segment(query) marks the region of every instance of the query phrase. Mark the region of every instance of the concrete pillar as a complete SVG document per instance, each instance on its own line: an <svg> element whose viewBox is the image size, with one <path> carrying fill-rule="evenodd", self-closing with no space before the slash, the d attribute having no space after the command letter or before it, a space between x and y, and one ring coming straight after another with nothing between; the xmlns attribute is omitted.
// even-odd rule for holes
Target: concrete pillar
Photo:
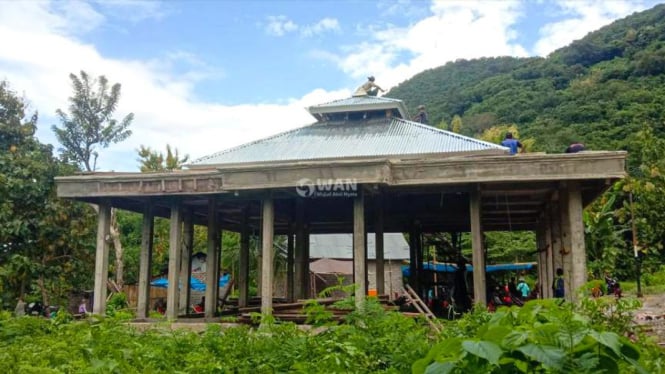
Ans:
<svg viewBox="0 0 665 374"><path fill-rule="evenodd" d="M294 237L293 228L291 224L289 224L289 228L287 236L287 299L292 303L295 299L294 288Z"/></svg>
<svg viewBox="0 0 665 374"><path fill-rule="evenodd" d="M93 304L93 313L100 315L105 314L106 308L109 256L109 244L107 240L109 234L111 215L111 206L108 204L100 204L98 207L98 223L96 243L95 272Z"/></svg>
<svg viewBox="0 0 665 374"><path fill-rule="evenodd" d="M193 216L191 209L186 209L183 214L183 240L181 244L181 257L180 278L182 285L179 297L179 313L183 315L188 313L191 302L191 261L193 246L193 237L194 233Z"/></svg>
<svg viewBox="0 0 665 374"><path fill-rule="evenodd" d="M308 281L308 274L305 273L305 253L306 249L305 240L308 240L305 234L304 221L305 209L304 200L301 198L296 198L295 246L294 257L294 296L298 299L305 299L305 285Z"/></svg>
<svg viewBox="0 0 665 374"><path fill-rule="evenodd" d="M418 259L417 254L416 231L413 225L409 233L409 269L410 273L409 278L409 285L416 290L418 282L417 281L418 265L417 267Z"/></svg>
<svg viewBox="0 0 665 374"><path fill-rule="evenodd" d="M180 283L179 274L181 263L181 252L180 247L182 240L182 209L180 201L176 201L171 204L169 252L168 273L167 304L166 316L168 320L173 320L177 319L178 312L179 292Z"/></svg>
<svg viewBox="0 0 665 374"><path fill-rule="evenodd" d="M383 196L381 195L377 198L375 224L375 248L376 262L375 266L376 278L376 288L379 295L385 294L385 279L384 256L384 228L383 205Z"/></svg>
<svg viewBox="0 0 665 374"><path fill-rule="evenodd" d="M574 298L575 290L572 285L572 263L571 248L572 244L571 239L571 231L568 200L569 196L567 184L563 184L559 190L560 202L559 206L560 210L561 240L562 246L560 253L562 260L564 275L565 299L571 302Z"/></svg>
<svg viewBox="0 0 665 374"><path fill-rule="evenodd" d="M476 189L472 189L470 193L470 219L472 246L473 279L474 287L474 299L476 304L481 305L485 305L486 301L486 285L485 262L483 247L483 237L481 223L481 196L480 191Z"/></svg>
<svg viewBox="0 0 665 374"><path fill-rule="evenodd" d="M219 294L219 268L221 236L220 231L219 218L217 208L217 202L215 198L210 198L208 204L208 216L207 239L206 274L206 284L204 312L204 316L206 319L215 317L217 306L217 301Z"/></svg>
<svg viewBox="0 0 665 374"><path fill-rule="evenodd" d="M139 263L139 280L138 295L137 318L144 319L148 317L148 312L150 309L150 287L151 273L154 227L154 216L152 204L149 200L144 207L142 227L142 238Z"/></svg>
<svg viewBox="0 0 665 374"><path fill-rule="evenodd" d="M557 201L553 201L550 212L551 239L552 247L552 261L553 271L549 286L551 290L556 273L556 269L563 268L563 261L561 253L562 248L561 231L561 226L559 202Z"/></svg>
<svg viewBox="0 0 665 374"><path fill-rule="evenodd" d="M548 204L545 211L544 220L545 238L544 238L546 247L545 258L545 279L543 285L543 298L549 298L553 297L552 285L555 272L553 258L552 226L551 215L551 206Z"/></svg>
<svg viewBox="0 0 665 374"><path fill-rule="evenodd" d="M312 295L313 290L311 286L311 277L309 265L310 261L310 227L305 223L304 232L304 236L303 243L304 247L303 256L304 260L302 264L302 272L304 276L303 288L304 298L316 297L316 295Z"/></svg>
<svg viewBox="0 0 665 374"><path fill-rule="evenodd" d="M577 290L587 282L587 273L585 244L583 214L583 206L580 186L578 182L568 182L568 198L567 202L568 210L568 225L570 228L570 250L571 266L568 271L570 273L571 285L571 296L574 301L577 297Z"/></svg>
<svg viewBox="0 0 665 374"><path fill-rule="evenodd" d="M546 249L545 230L542 218L537 225L536 232L536 243L537 255L538 277L538 291L541 298L545 297L544 296L544 284L547 284L546 275Z"/></svg>
<svg viewBox="0 0 665 374"><path fill-rule="evenodd" d="M249 295L249 255L250 229L248 221L249 206L246 206L243 215L241 227L240 240L239 268L238 277L238 288L239 292L238 307L245 307L248 305Z"/></svg>
<svg viewBox="0 0 665 374"><path fill-rule="evenodd" d="M366 280L366 262L365 239L364 204L364 197L361 189L358 189L358 196L354 197L353 210L353 238L354 270L354 282L356 286L355 299L355 305L357 309L361 309L365 300Z"/></svg>
<svg viewBox="0 0 665 374"><path fill-rule="evenodd" d="M261 275L261 312L265 315L272 315L273 284L274 275L273 256L274 222L274 202L271 196L263 199L262 208L262 259L263 263Z"/></svg>

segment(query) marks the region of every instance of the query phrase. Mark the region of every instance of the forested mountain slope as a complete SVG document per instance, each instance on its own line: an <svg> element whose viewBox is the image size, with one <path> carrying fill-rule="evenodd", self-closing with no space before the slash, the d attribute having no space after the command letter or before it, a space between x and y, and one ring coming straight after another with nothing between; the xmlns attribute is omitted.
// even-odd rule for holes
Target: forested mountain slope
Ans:
<svg viewBox="0 0 665 374"><path fill-rule="evenodd" d="M518 58L506 57L460 60L421 73L393 88L387 95L404 100L411 110L420 104L426 104L430 117L430 124L447 126L455 114L463 119L462 134L475 135L492 126L513 123L518 125L521 136L536 139L535 150L551 152L562 152L571 140L584 141L590 149L616 150L634 148L634 134L645 124L651 127L657 136L665 136L665 5L658 5L650 10L632 15L593 32L544 58Z"/></svg>

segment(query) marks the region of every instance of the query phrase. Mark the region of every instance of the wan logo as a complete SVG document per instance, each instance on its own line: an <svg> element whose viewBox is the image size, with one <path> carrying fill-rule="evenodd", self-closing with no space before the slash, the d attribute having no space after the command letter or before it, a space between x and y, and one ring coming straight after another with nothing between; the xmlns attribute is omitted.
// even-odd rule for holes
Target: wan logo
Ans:
<svg viewBox="0 0 665 374"><path fill-rule="evenodd" d="M353 197L357 196L358 190L358 185L356 179L320 179L312 180L308 178L304 178L299 180L296 186L296 191L298 195L304 198L323 197Z"/></svg>

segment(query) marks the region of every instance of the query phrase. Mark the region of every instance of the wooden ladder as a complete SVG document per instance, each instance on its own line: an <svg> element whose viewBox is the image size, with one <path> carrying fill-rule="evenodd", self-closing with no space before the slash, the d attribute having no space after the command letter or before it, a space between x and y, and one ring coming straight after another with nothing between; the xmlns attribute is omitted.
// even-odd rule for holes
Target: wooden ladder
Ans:
<svg viewBox="0 0 665 374"><path fill-rule="evenodd" d="M418 295L413 289L410 285L406 285L406 297L419 313L424 316L434 331L441 334L441 327L438 322L436 317Z"/></svg>

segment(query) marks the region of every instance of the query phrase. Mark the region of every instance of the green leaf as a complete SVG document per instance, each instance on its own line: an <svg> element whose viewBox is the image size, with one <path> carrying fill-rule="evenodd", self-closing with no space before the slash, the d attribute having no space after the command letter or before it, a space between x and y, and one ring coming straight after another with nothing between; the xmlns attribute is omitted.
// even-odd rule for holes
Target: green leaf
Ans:
<svg viewBox="0 0 665 374"><path fill-rule="evenodd" d="M544 366L558 370L563 370L563 360L565 356L565 352L556 347L542 345L528 344L517 349L530 358L543 364Z"/></svg>
<svg viewBox="0 0 665 374"><path fill-rule="evenodd" d="M638 360L640 356L639 350L634 344L629 342L625 342L621 347L621 352L624 357L634 360Z"/></svg>
<svg viewBox="0 0 665 374"><path fill-rule="evenodd" d="M526 342L530 335L529 331L522 331L516 330L511 332L505 336L501 344L505 347L513 349L520 346Z"/></svg>
<svg viewBox="0 0 665 374"><path fill-rule="evenodd" d="M498 366L500 358L504 351L496 344L492 342L486 341L476 341L468 340L461 343L464 350L470 353L486 360L492 364Z"/></svg>
<svg viewBox="0 0 665 374"><path fill-rule="evenodd" d="M507 327L503 326L490 326L482 335L478 334L483 340L490 341L498 344L499 345L501 344L505 337L511 333L511 329Z"/></svg>
<svg viewBox="0 0 665 374"><path fill-rule="evenodd" d="M445 374L452 373L455 368L456 367L454 363L450 362L435 362L430 365L429 365L424 373L427 374Z"/></svg>
<svg viewBox="0 0 665 374"><path fill-rule="evenodd" d="M592 330L589 335L599 343L611 349L617 356L621 356L621 343L618 335L612 332L599 332Z"/></svg>

